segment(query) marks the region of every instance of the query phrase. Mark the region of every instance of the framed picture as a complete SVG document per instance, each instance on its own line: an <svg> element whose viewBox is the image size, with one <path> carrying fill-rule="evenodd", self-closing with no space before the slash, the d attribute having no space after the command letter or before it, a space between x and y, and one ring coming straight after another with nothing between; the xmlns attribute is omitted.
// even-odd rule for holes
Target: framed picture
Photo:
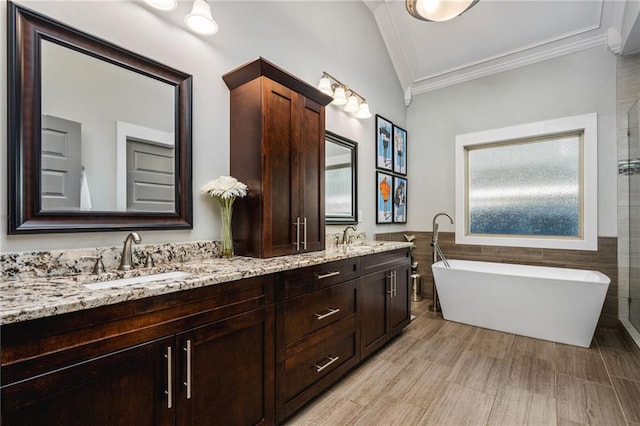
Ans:
<svg viewBox="0 0 640 426"><path fill-rule="evenodd" d="M393 223L407 223L407 179L402 177L394 176L393 179Z"/></svg>
<svg viewBox="0 0 640 426"><path fill-rule="evenodd" d="M393 185L393 175L378 171L376 173L376 223L380 224L385 223L393 223L393 199L392 195Z"/></svg>
<svg viewBox="0 0 640 426"><path fill-rule="evenodd" d="M407 175L407 131L397 126L393 125L393 172L397 174Z"/></svg>
<svg viewBox="0 0 640 426"><path fill-rule="evenodd" d="M392 139L393 123L379 115L376 115L376 167L380 169L392 171L393 167L393 152Z"/></svg>

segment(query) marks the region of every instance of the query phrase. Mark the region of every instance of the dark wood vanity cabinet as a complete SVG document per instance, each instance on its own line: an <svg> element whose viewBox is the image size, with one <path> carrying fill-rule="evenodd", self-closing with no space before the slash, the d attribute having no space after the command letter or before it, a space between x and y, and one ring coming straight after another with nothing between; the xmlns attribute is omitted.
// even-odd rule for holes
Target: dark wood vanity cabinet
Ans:
<svg viewBox="0 0 640 426"><path fill-rule="evenodd" d="M359 362L359 348L357 326L357 278L360 274L360 258L353 258L286 272L279 274L277 286L276 341L276 420L280 422L292 415L304 404L335 382Z"/></svg>
<svg viewBox="0 0 640 426"><path fill-rule="evenodd" d="M274 424L274 336L273 275L223 284L37 320L2 326L2 425L131 425Z"/></svg>
<svg viewBox="0 0 640 426"><path fill-rule="evenodd" d="M159 339L68 366L60 370L53 370L18 383L8 384L3 379L2 398L2 425L8 425L127 425L131 424L146 425L173 425L174 410L166 409L166 398L159 389L166 384L166 364L162 362L164 348L172 345L172 339Z"/></svg>
<svg viewBox="0 0 640 426"><path fill-rule="evenodd" d="M187 425L232 424L242 425L282 423L309 401L337 381L409 323L409 249L402 249L360 257L356 257L255 277L2 326L1 384L2 425Z"/></svg>
<svg viewBox="0 0 640 426"><path fill-rule="evenodd" d="M313 251L323 250L325 246L324 167L325 159L325 105L332 101L330 97L267 61L261 58L224 75L223 78L230 90L230 174L249 186L248 196L234 203L233 230L235 252L242 255L264 258Z"/></svg>
<svg viewBox="0 0 640 426"><path fill-rule="evenodd" d="M369 256L363 258L363 276L358 283L358 311L360 335L360 351L363 359L381 347L390 339L399 333L410 321L410 255L408 250L386 252Z"/></svg>

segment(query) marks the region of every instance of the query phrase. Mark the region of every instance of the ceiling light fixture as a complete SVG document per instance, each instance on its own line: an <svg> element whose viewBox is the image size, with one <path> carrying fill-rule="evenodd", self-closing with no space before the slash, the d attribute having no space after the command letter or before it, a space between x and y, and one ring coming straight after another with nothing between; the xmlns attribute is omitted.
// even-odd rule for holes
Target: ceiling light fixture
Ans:
<svg viewBox="0 0 640 426"><path fill-rule="evenodd" d="M164 11L171 11L176 9L177 5L177 0L144 0L147 4L154 8Z"/></svg>
<svg viewBox="0 0 640 426"><path fill-rule="evenodd" d="M367 103L365 99L351 88L342 83L326 72L324 71L319 83L318 88L321 92L333 97L331 104L338 106L344 105L344 111L355 114L355 117L363 119L368 118L372 116Z"/></svg>
<svg viewBox="0 0 640 426"><path fill-rule="evenodd" d="M210 7L205 0L194 0L192 11L185 18L185 24L193 31L199 34L206 35L212 35L218 32L218 24L213 20Z"/></svg>
<svg viewBox="0 0 640 426"><path fill-rule="evenodd" d="M458 16L465 12L475 5L480 0L405 0L406 9L411 16L422 20L440 22L449 20Z"/></svg>

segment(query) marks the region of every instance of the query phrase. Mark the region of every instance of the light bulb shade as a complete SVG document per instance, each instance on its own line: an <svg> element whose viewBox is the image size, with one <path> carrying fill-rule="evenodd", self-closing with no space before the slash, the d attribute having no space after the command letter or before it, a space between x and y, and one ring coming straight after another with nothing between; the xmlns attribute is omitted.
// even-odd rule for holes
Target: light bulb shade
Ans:
<svg viewBox="0 0 640 426"><path fill-rule="evenodd" d="M325 76L323 76L320 80L318 87L318 90L330 96L333 96L333 91L331 87L331 82L329 78Z"/></svg>
<svg viewBox="0 0 640 426"><path fill-rule="evenodd" d="M349 96L348 101L344 108L344 111L350 113L354 113L358 112L359 108L358 98L354 95L353 94Z"/></svg>
<svg viewBox="0 0 640 426"><path fill-rule="evenodd" d="M344 87L340 86L338 86L335 90L333 95L334 99L331 103L334 105L344 105L347 103L347 99Z"/></svg>
<svg viewBox="0 0 640 426"><path fill-rule="evenodd" d="M206 35L212 35L218 32L218 26L212 17L210 8L205 0L195 0L193 6L191 13L185 17L185 24L193 31L199 34Z"/></svg>
<svg viewBox="0 0 640 426"><path fill-rule="evenodd" d="M177 5L177 0L144 0L147 4L154 8L164 11L171 11L176 9Z"/></svg>
<svg viewBox="0 0 640 426"><path fill-rule="evenodd" d="M370 118L372 115L369 109L368 105L366 101L363 101L360 105L358 112L356 113L356 117L359 118Z"/></svg>
<svg viewBox="0 0 640 426"><path fill-rule="evenodd" d="M429 21L434 21L439 22L449 20L463 13L475 5L480 0L405 0L406 8L410 15L418 19Z"/></svg>

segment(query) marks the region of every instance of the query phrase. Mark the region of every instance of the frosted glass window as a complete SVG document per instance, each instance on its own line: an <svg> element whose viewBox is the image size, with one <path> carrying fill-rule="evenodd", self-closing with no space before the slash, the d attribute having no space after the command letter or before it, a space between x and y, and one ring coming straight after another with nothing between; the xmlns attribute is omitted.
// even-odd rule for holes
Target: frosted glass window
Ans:
<svg viewBox="0 0 640 426"><path fill-rule="evenodd" d="M475 146L467 148L468 198L468 233L473 234L528 235L575 237L581 237L581 167L582 133L574 133L546 137L541 139Z"/></svg>
<svg viewBox="0 0 640 426"><path fill-rule="evenodd" d="M352 170L350 166L335 168L327 168L325 172L325 188L326 195L325 199L326 207L326 211L336 216L351 216L355 213L352 210L352 190L353 186L352 177Z"/></svg>
<svg viewBox="0 0 640 426"><path fill-rule="evenodd" d="M455 147L455 244L586 250L598 250L598 198L597 113L580 115L456 135Z"/></svg>

